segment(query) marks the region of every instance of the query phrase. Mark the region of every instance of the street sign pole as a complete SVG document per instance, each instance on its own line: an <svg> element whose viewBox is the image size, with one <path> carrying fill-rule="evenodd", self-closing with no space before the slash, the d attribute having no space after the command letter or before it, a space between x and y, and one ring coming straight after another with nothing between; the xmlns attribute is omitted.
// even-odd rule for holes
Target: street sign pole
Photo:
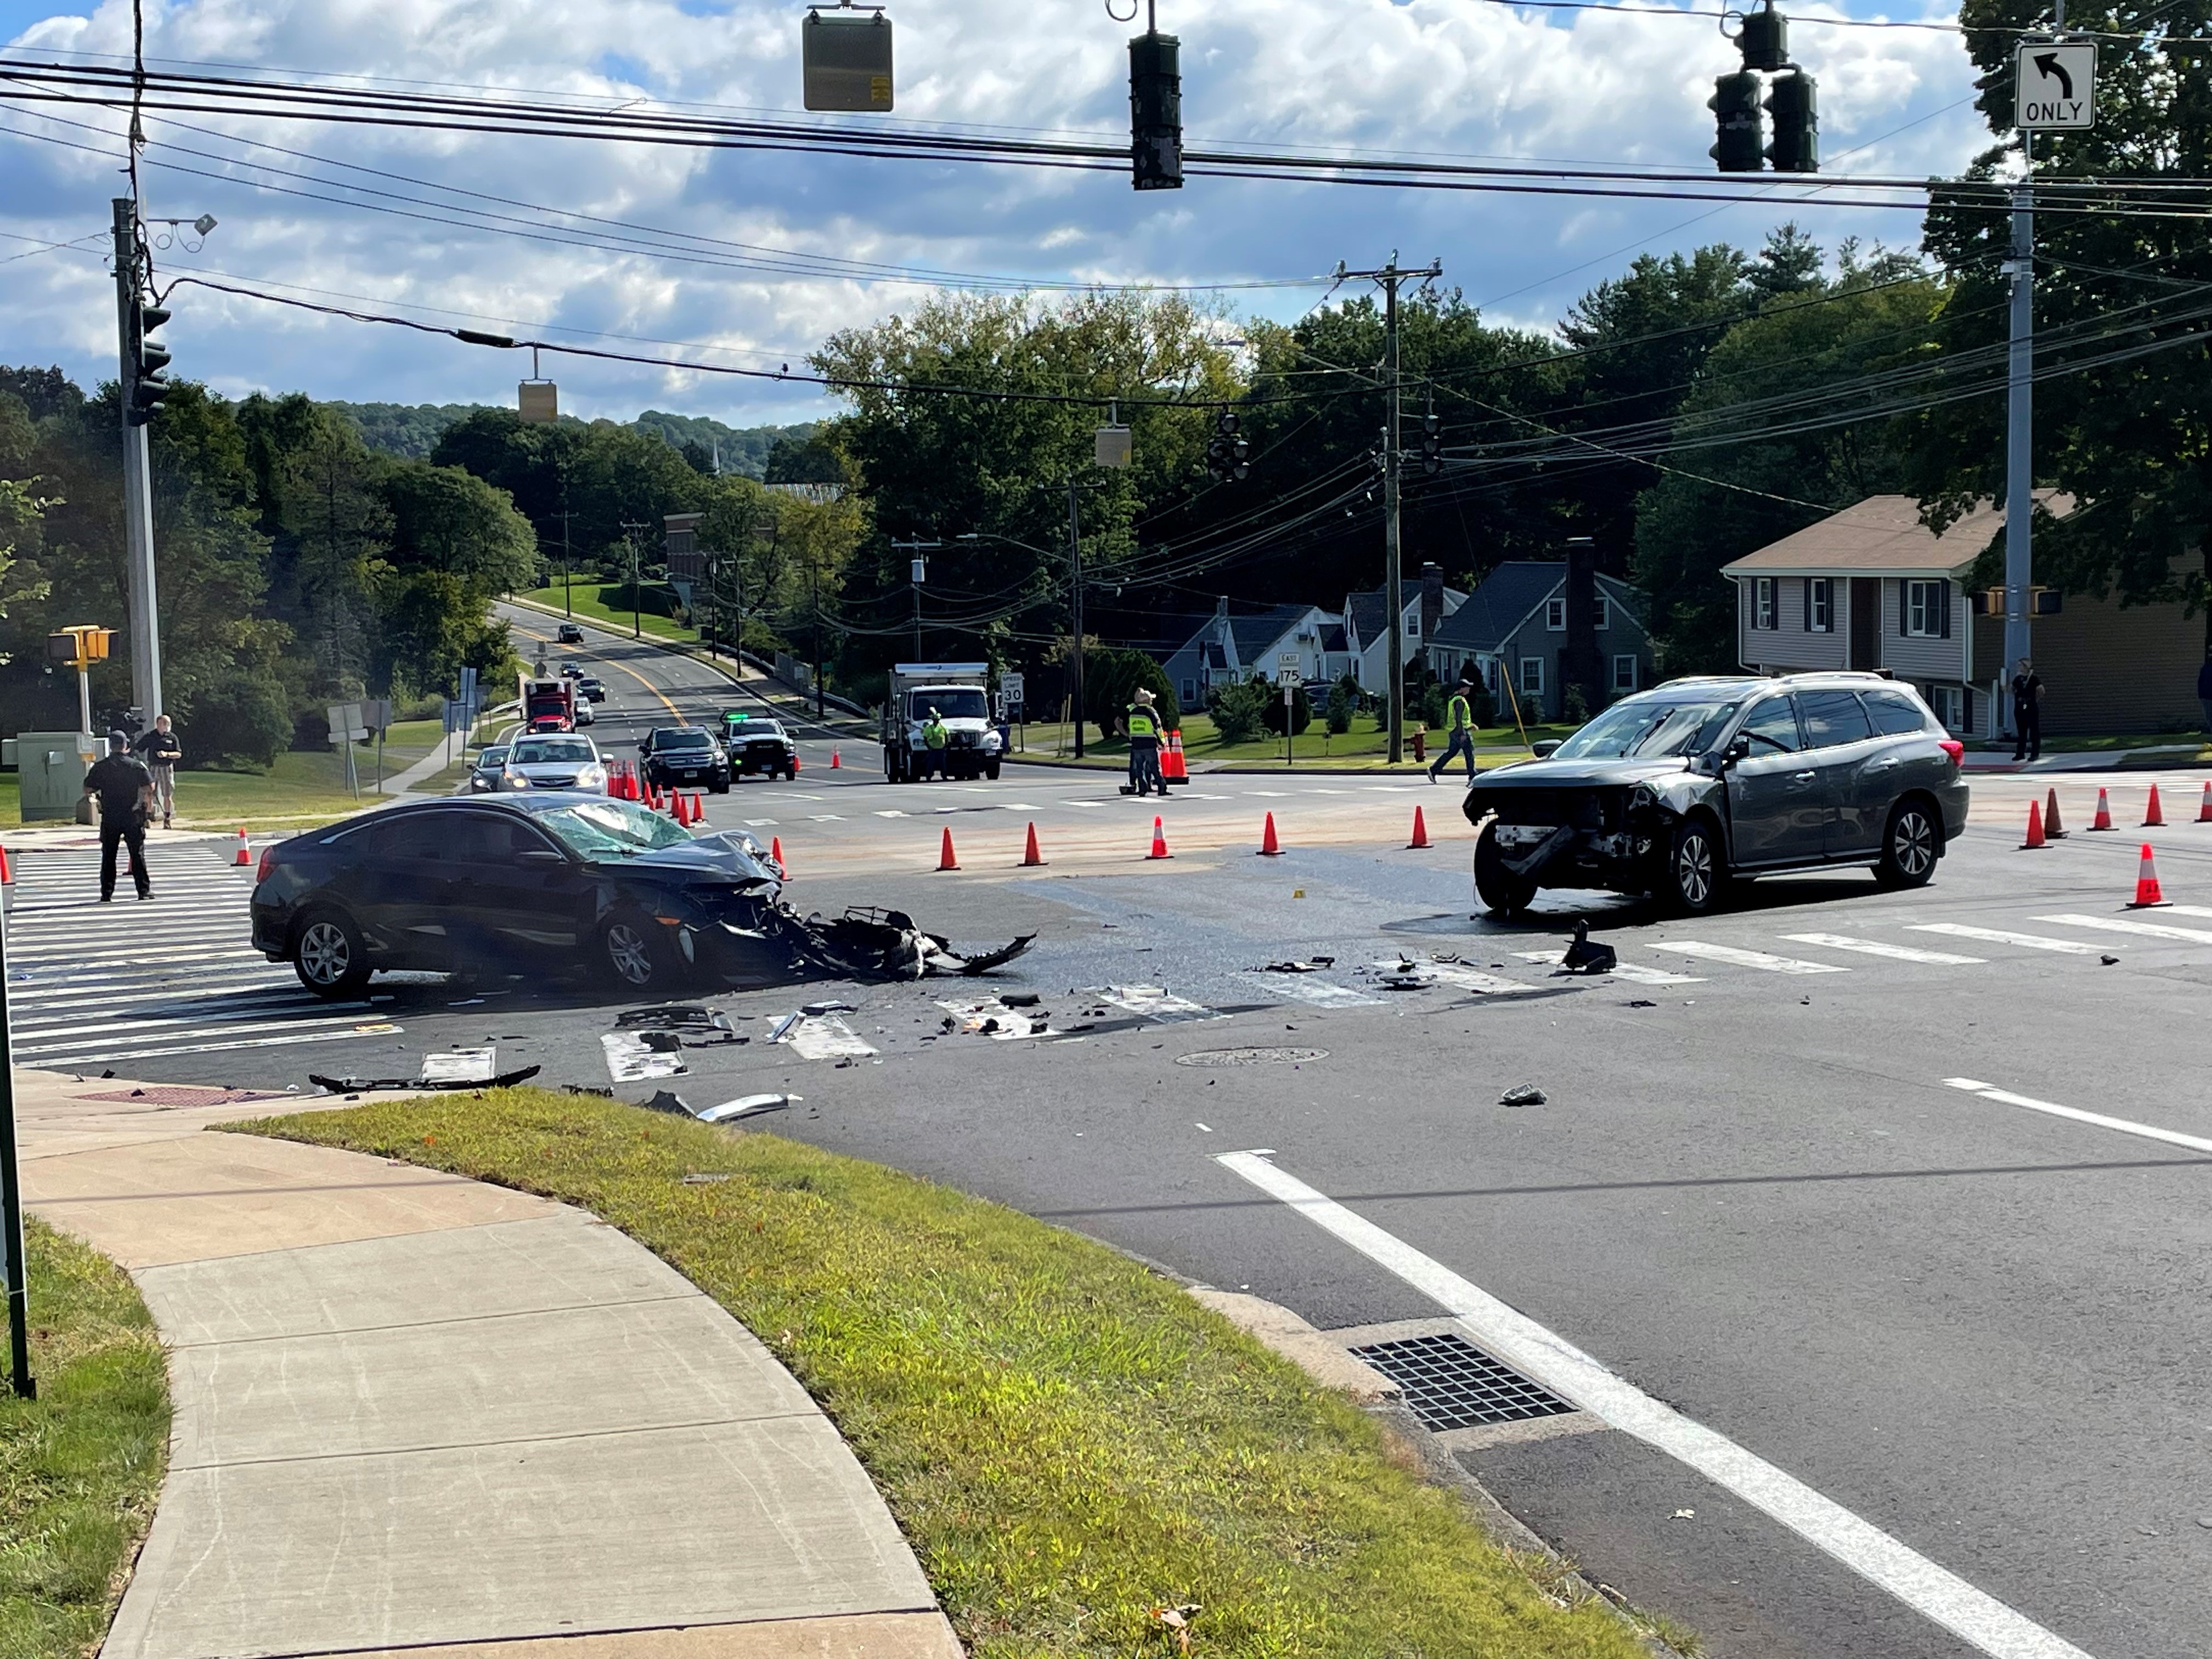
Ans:
<svg viewBox="0 0 2212 1659"><path fill-rule="evenodd" d="M31 1370L27 1328L27 1287L13 1073L11 1022L7 998L8 975L5 916L0 914L0 1246L3 1246L10 1355L10 1382L15 1394L26 1400L36 1398L35 1381Z"/></svg>

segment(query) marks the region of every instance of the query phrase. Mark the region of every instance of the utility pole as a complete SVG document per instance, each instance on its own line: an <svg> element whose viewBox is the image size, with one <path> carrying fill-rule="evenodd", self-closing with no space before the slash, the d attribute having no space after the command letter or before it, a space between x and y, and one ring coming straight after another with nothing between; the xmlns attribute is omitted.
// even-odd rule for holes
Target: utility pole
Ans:
<svg viewBox="0 0 2212 1659"><path fill-rule="evenodd" d="M31 1370L27 1321L27 1289L12 1059L12 1035L7 999L6 923L0 918L0 1250L4 1250L4 1277L11 1362L10 1383L15 1395L27 1400L36 1398L35 1381Z"/></svg>
<svg viewBox="0 0 2212 1659"><path fill-rule="evenodd" d="M650 527L643 522L622 521L620 527L624 531L631 555L631 586L633 602L634 639L641 639L641 535Z"/></svg>
<svg viewBox="0 0 2212 1659"><path fill-rule="evenodd" d="M1071 704L1073 725L1073 757L1078 760L1084 758L1085 685L1083 598L1083 586L1079 520L1079 485L1073 471L1067 477L1071 581L1071 616L1073 633Z"/></svg>
<svg viewBox="0 0 2212 1659"><path fill-rule="evenodd" d="M146 422L138 417L144 315L140 303L144 258L134 198L112 198L114 258L118 305L125 530L133 699L149 725L165 710L162 691L151 505L149 447ZM165 363L167 354L154 347L151 354Z"/></svg>
<svg viewBox="0 0 2212 1659"><path fill-rule="evenodd" d="M1407 279L1424 283L1442 275L1440 259L1423 269L1407 270L1397 266L1395 253L1380 270L1354 272L1338 267L1336 281L1371 280L1382 286L1385 298L1385 349L1382 380L1387 404L1382 450L1386 556L1385 601L1388 612L1388 762L1395 765L1403 760L1405 645L1403 633L1401 507L1402 447L1401 439L1402 391L1400 371L1400 290Z"/></svg>
<svg viewBox="0 0 2212 1659"><path fill-rule="evenodd" d="M2009 271L2011 283L2008 368L2004 661L1998 676L1997 702L2001 714L2000 729L2009 732L2014 723L2003 688L2021 659L2031 654L2030 594L2033 575L2031 531L2033 507L2033 218L2032 187L2024 182L2013 191Z"/></svg>
<svg viewBox="0 0 2212 1659"><path fill-rule="evenodd" d="M919 556L925 551L939 550L943 544L940 539L925 541L915 539L902 542L895 538L890 544L893 550L908 552L910 556L910 580L912 587L915 640L915 661L923 660L923 647L921 604L921 586L926 578L926 560Z"/></svg>

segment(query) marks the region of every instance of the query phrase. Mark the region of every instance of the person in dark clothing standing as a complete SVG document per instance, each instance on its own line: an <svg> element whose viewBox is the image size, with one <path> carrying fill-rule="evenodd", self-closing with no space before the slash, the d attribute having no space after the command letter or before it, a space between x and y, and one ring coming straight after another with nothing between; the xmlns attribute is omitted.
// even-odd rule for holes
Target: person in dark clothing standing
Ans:
<svg viewBox="0 0 2212 1659"><path fill-rule="evenodd" d="M2014 761L2039 759L2041 744L2040 709L2045 685L2028 657L2019 659L2018 672L2011 681L2015 742Z"/></svg>
<svg viewBox="0 0 2212 1659"><path fill-rule="evenodd" d="M183 754L181 741L173 729L169 715L157 716L153 727L138 739L135 751L148 768L155 787L155 803L160 812L163 830L171 829L174 802L174 770Z"/></svg>
<svg viewBox="0 0 2212 1659"><path fill-rule="evenodd" d="M150 882L145 860L144 835L153 801L154 780L145 765L132 757L128 734L117 731L110 732L110 754L90 768L85 778L86 793L99 797L101 902L112 902L116 884L118 843L128 845L133 880L140 900L151 898Z"/></svg>

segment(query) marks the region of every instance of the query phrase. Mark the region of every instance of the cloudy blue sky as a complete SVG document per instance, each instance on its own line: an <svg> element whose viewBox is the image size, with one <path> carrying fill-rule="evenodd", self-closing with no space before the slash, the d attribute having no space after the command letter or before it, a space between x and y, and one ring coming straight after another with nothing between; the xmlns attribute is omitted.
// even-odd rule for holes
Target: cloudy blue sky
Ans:
<svg viewBox="0 0 2212 1659"><path fill-rule="evenodd" d="M1024 280L1233 283L1315 276L1336 265L1441 257L1448 278L1495 319L1549 328L1580 292L1633 257L1723 239L1753 246L1784 214L1767 206L1447 194L1194 178L1181 193L1136 195L1121 176L743 152L718 153L186 117L149 121L148 215L219 218L204 245L163 249L160 266L451 323L754 368L797 361L828 331L913 306L927 286L787 270L745 247ZM1182 38L1186 139L1710 169L1711 82L1736 56L1708 15L1521 9L1491 0L1161 0L1161 26ZM756 111L798 111L799 3L764 0L146 0L149 59ZM85 382L113 373L113 307L103 251L122 150L116 118L100 111L0 104L0 362L56 362ZM1127 141L1127 37L1097 0L896 0L899 120L1097 133ZM234 395L264 388L377 402L513 401L516 357L185 289L169 331L178 370ZM1988 138L1968 106L1973 75L1955 33L1820 25L1818 16L1943 22L1948 11L1883 11L1856 1L1793 9L1792 55L1819 76L1828 171L1916 175L1956 171ZM683 370L564 361L553 367L567 410L625 418L648 405L751 424L829 413L820 392ZM129 1L0 0L0 33L15 56L92 61L130 52ZM1915 215L1814 205L1790 210L1818 238L1913 242ZM685 260L619 248L577 214L701 238ZM1294 318L1320 289L1227 289L1239 311Z"/></svg>

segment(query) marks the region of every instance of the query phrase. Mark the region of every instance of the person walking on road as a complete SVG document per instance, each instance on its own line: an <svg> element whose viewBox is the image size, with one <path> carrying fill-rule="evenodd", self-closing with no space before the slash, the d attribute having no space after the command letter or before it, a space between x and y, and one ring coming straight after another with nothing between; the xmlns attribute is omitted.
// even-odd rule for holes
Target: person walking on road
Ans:
<svg viewBox="0 0 2212 1659"><path fill-rule="evenodd" d="M183 752L180 740L173 731L170 717L165 714L156 718L153 729L139 738L135 751L146 766L153 781L155 805L160 813L163 830L172 829L174 799L174 771Z"/></svg>
<svg viewBox="0 0 2212 1659"><path fill-rule="evenodd" d="M949 733L936 707L933 706L929 709L921 733L925 747L925 757L922 776L925 781L933 775L950 778L947 759Z"/></svg>
<svg viewBox="0 0 2212 1659"><path fill-rule="evenodd" d="M1463 674L1449 702L1447 720L1449 729L1448 745L1429 769L1429 781L1437 782L1440 772L1455 755L1464 754L1467 777L1471 781L1477 770L1474 747L1471 694L1474 689L1472 680Z"/></svg>
<svg viewBox="0 0 2212 1659"><path fill-rule="evenodd" d="M118 842L128 846L133 881L140 900L151 898L150 882L145 859L144 830L152 810L155 785L148 768L131 755L129 735L118 730L110 732L110 753L89 769L85 779L85 793L99 797L101 902L112 902L116 884Z"/></svg>
<svg viewBox="0 0 2212 1659"><path fill-rule="evenodd" d="M2029 658L2022 657L2011 683L2015 741L2014 761L2039 759L2041 743L2041 705L2045 684L2034 670Z"/></svg>
<svg viewBox="0 0 2212 1659"><path fill-rule="evenodd" d="M1124 719L1129 745L1128 768L1133 793L1140 797L1153 790L1164 798L1167 793L1159 763L1161 726L1154 708L1155 696L1147 689L1139 688Z"/></svg>

